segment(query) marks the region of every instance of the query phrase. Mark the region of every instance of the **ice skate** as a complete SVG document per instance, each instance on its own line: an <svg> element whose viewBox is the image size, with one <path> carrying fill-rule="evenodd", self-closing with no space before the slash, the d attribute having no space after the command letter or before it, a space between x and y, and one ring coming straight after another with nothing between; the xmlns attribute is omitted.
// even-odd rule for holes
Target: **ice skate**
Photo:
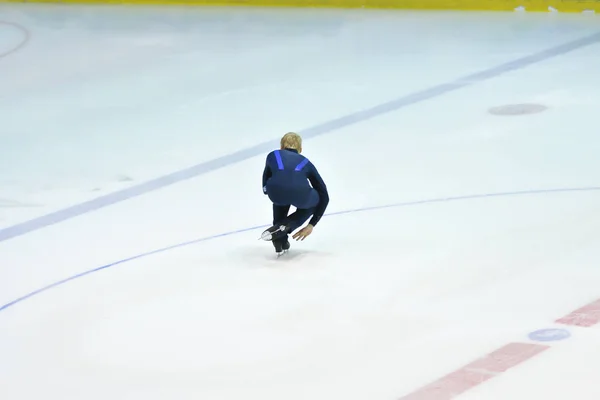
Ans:
<svg viewBox="0 0 600 400"><path fill-rule="evenodd" d="M289 241L286 238L285 240L281 240L275 241L272 242L275 248L275 252L276 252L278 258L289 251L290 245Z"/></svg>
<svg viewBox="0 0 600 400"><path fill-rule="evenodd" d="M273 226L263 232L260 239L262 240L269 241L274 241L282 237L282 236L287 234L287 226L285 225L273 225Z"/></svg>

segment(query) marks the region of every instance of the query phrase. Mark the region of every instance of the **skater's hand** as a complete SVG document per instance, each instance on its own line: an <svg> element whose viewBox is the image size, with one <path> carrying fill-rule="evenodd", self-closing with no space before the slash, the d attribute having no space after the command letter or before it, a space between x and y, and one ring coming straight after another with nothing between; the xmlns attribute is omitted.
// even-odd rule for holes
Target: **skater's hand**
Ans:
<svg viewBox="0 0 600 400"><path fill-rule="evenodd" d="M293 235L293 238L297 240L303 240L312 233L313 229L313 226L309 224L310 225L308 225Z"/></svg>

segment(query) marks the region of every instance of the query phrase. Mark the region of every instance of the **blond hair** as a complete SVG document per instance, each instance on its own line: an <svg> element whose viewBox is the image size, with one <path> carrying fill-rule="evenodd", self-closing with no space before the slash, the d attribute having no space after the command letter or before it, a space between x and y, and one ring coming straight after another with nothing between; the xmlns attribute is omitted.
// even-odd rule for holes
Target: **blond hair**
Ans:
<svg viewBox="0 0 600 400"><path fill-rule="evenodd" d="M281 139L281 148L283 149L287 148L296 150L301 153L302 147L302 139L300 135L294 132L287 132Z"/></svg>

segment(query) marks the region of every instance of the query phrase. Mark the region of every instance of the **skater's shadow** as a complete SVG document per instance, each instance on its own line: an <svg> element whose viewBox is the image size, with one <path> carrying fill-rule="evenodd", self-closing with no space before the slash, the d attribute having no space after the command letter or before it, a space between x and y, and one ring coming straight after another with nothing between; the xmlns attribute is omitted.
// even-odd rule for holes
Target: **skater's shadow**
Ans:
<svg viewBox="0 0 600 400"><path fill-rule="evenodd" d="M293 248L278 257L273 248L266 248L264 246L253 246L243 247L238 249L237 256L250 268L271 268L297 266L301 266L305 268L325 267L334 255L333 253L308 249L303 249Z"/></svg>

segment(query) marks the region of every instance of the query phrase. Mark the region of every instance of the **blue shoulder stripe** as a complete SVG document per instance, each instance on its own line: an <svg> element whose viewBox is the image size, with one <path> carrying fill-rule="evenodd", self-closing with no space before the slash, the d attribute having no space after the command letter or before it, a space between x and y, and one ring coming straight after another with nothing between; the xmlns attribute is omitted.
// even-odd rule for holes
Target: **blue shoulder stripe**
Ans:
<svg viewBox="0 0 600 400"><path fill-rule="evenodd" d="M278 150L275 151L275 155L277 162L277 163L279 170L283 170L284 168L284 167L280 153L280 151Z"/></svg>
<svg viewBox="0 0 600 400"><path fill-rule="evenodd" d="M296 166L295 171L299 171L303 169L309 161L306 157L303 161Z"/></svg>

